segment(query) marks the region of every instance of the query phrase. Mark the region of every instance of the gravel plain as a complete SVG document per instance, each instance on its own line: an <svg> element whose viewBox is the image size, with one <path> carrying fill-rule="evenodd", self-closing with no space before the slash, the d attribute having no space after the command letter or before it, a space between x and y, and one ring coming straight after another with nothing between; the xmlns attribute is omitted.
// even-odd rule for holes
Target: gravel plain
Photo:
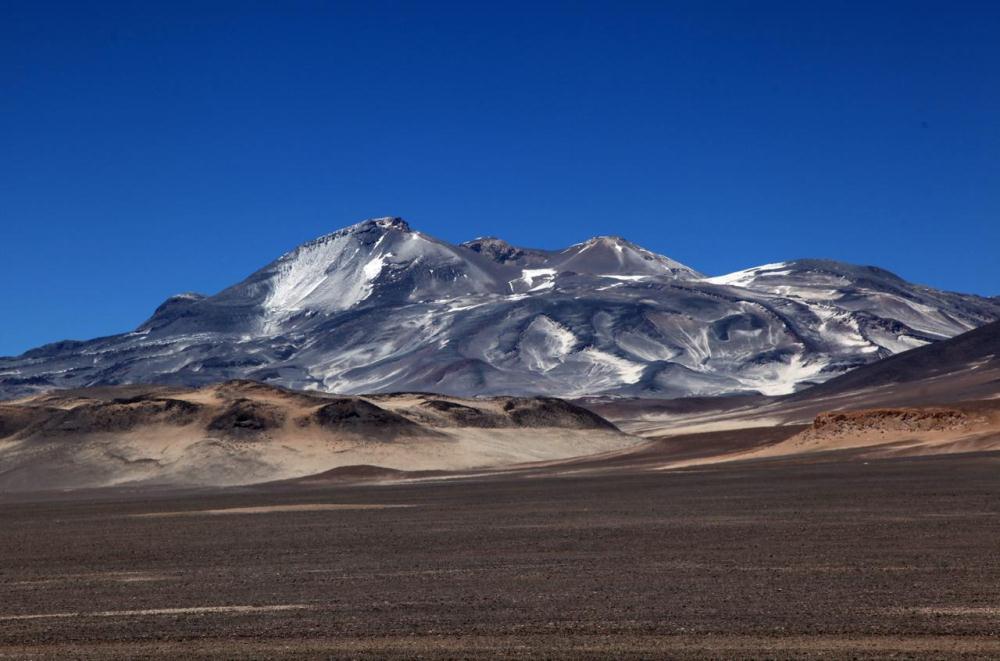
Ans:
<svg viewBox="0 0 1000 661"><path fill-rule="evenodd" d="M727 657L979 658L1000 656L1000 454L975 454L863 462L846 455L808 461L764 461L655 472L632 464L567 476L545 471L387 484L286 484L216 491L176 492L118 490L0 498L0 658L224 657L229 658L682 658Z"/></svg>

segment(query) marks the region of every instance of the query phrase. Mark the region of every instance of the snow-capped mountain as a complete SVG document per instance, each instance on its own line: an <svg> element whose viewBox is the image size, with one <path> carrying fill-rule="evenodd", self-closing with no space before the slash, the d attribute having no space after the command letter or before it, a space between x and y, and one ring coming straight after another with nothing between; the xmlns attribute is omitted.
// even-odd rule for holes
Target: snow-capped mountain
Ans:
<svg viewBox="0 0 1000 661"><path fill-rule="evenodd" d="M186 293L168 299L135 332L83 342L68 341L42 347L13 358L0 358L0 397L14 397L50 388L138 382L197 385L233 378L249 378L287 386L347 393L417 390L462 395L507 394L673 396L748 392L781 394L836 376L854 367L1000 319L1000 300L939 291L912 284L882 269L818 260L802 260L766 265L714 278L617 237L598 237L557 252L517 247L495 238L481 238L456 246L413 230L399 217L369 220L308 242L215 296Z"/></svg>

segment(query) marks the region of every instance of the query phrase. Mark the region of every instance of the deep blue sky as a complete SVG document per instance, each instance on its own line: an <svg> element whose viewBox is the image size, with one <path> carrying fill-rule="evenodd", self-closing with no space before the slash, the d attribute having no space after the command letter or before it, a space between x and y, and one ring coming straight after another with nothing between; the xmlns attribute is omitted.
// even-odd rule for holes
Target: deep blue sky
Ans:
<svg viewBox="0 0 1000 661"><path fill-rule="evenodd" d="M68 337L84 338L132 329L169 294L190 289L213 294L306 239L374 215L404 215L416 228L454 242L492 233L516 243L553 248L600 234L618 234L714 275L765 262L808 256L882 265L912 280L946 289L1000 295L1000 2L806 2L512 3L144 2L7 2L0 4L0 310L0 355Z"/></svg>

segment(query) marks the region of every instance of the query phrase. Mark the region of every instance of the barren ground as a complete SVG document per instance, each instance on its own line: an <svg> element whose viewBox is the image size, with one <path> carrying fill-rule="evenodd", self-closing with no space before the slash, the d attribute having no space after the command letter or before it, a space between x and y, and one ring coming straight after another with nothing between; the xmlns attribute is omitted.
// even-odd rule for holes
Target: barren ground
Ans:
<svg viewBox="0 0 1000 661"><path fill-rule="evenodd" d="M627 459L588 460L576 476L543 469L492 476L376 485L317 482L198 492L115 491L3 497L0 507L0 658L271 657L429 658L868 657L982 658L1000 656L1000 454L970 454L863 461L849 454L725 464L673 471L646 470L681 451L675 441L661 441ZM723 447L734 442L729 432L710 437Z"/></svg>

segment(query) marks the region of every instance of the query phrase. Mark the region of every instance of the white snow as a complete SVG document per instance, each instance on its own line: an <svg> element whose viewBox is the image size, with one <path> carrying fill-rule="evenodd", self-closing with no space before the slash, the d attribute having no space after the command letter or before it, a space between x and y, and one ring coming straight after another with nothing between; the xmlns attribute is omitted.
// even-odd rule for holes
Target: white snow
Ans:
<svg viewBox="0 0 1000 661"><path fill-rule="evenodd" d="M816 304L810 306L810 310L822 321L817 328L818 334L827 342L845 348L859 350L863 353L869 353L877 350L877 347L862 336L857 320L853 318L852 314L830 305Z"/></svg>
<svg viewBox="0 0 1000 661"><path fill-rule="evenodd" d="M842 291L835 289L829 289L813 287L800 287L789 285L782 285L768 290L775 295L789 298L793 298L808 301L834 301L843 297L844 295Z"/></svg>
<svg viewBox="0 0 1000 661"><path fill-rule="evenodd" d="M545 315L536 316L522 334L519 344L519 351L522 362L533 371L546 372L563 363L577 342L577 338L571 331Z"/></svg>
<svg viewBox="0 0 1000 661"><path fill-rule="evenodd" d="M752 283L759 275L787 275L790 271L781 271L787 266L787 262L777 262L763 265L719 276L705 278L704 281L714 284L726 285L744 287Z"/></svg>
<svg viewBox="0 0 1000 661"><path fill-rule="evenodd" d="M624 281L642 281L647 279L652 276L646 275L624 275L606 274L602 274L597 277L607 278Z"/></svg>
<svg viewBox="0 0 1000 661"><path fill-rule="evenodd" d="M536 279L547 277L552 277L556 275L555 269L547 268L543 268L541 269L526 269L522 270L521 279L526 283L529 288L532 288Z"/></svg>
<svg viewBox="0 0 1000 661"><path fill-rule="evenodd" d="M820 357L812 360L805 359L801 353L796 353L786 362L773 362L761 366L754 372L745 373L738 379L747 386L756 390L765 395L772 396L789 394L794 392L797 384L818 376L829 361Z"/></svg>
<svg viewBox="0 0 1000 661"><path fill-rule="evenodd" d="M377 259L360 263L356 258L358 245L351 235L334 235L327 239L302 246L297 250L284 256L279 262L276 273L271 280L271 291L264 303L266 308L276 313L291 313L309 307L331 310L345 309L366 298L370 292L369 273L376 275L383 265Z"/></svg>
<svg viewBox="0 0 1000 661"><path fill-rule="evenodd" d="M554 288L555 282L551 280L548 281L544 282L539 285L535 286L528 290L530 294L530 292L537 292L546 290Z"/></svg>
<svg viewBox="0 0 1000 661"><path fill-rule="evenodd" d="M680 350L667 345L661 340L654 339L640 332L627 331L618 334L615 339L618 346L625 351L643 361L661 361L672 360L680 354Z"/></svg>
<svg viewBox="0 0 1000 661"><path fill-rule="evenodd" d="M474 303L464 304L460 304L454 303L450 304L447 310L449 312L454 312L472 309L487 305L492 301L488 299L483 301Z"/></svg>
<svg viewBox="0 0 1000 661"><path fill-rule="evenodd" d="M592 347L588 347L577 354L590 362L592 366L590 370L589 376L593 376L594 370L608 374L612 382L617 381L618 383L631 384L636 383L641 377L645 369L645 365L628 360L607 352Z"/></svg>
<svg viewBox="0 0 1000 661"><path fill-rule="evenodd" d="M525 285L527 292L538 292L554 288L555 284L556 269L550 268L543 268L539 269L523 269L520 277L508 282L508 287L512 292L525 291Z"/></svg>
<svg viewBox="0 0 1000 661"><path fill-rule="evenodd" d="M393 253L387 253L378 256L369 261L363 268L364 275L368 281L376 279L381 272L385 264L387 257L391 257ZM381 237L378 242L381 242Z"/></svg>

